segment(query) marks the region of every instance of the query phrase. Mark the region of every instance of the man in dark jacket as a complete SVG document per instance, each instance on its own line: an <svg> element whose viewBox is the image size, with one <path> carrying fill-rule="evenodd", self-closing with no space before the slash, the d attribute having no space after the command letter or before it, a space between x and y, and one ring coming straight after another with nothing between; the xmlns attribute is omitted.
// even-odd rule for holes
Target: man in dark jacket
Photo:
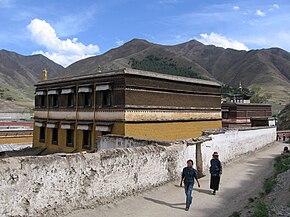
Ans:
<svg viewBox="0 0 290 217"><path fill-rule="evenodd" d="M191 166L193 166L193 162L192 160L188 160L187 163L187 167L183 168L182 176L181 180L180 185L182 188L182 183L184 180L184 186L186 197L186 206L185 210L188 211L189 208L192 201L192 195L191 197L193 187L194 185L194 180L195 178L198 184L198 187L200 187L200 184L197 177L197 171Z"/></svg>

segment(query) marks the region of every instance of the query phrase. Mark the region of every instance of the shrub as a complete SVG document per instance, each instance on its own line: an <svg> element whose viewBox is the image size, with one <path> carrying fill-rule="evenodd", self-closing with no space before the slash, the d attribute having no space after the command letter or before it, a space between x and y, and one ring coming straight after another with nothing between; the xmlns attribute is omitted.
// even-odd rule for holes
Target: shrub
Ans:
<svg viewBox="0 0 290 217"><path fill-rule="evenodd" d="M253 215L250 217L268 217L269 215L269 211L265 203L263 202L258 202L255 207Z"/></svg>

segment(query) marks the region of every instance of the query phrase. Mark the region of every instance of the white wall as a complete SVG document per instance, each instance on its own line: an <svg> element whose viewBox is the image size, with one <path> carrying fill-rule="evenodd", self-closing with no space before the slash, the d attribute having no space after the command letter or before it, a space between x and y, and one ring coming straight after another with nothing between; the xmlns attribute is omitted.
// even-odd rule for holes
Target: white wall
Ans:
<svg viewBox="0 0 290 217"><path fill-rule="evenodd" d="M223 162L227 162L241 155L254 151L263 147L270 143L274 142L276 138L276 130L275 126L270 128L248 128L247 130L235 129L227 131L223 134L211 135L209 136L213 139L211 141L207 141L202 144L202 152L203 166L204 170L208 170L210 161L212 157L212 153L215 151L219 152L219 159Z"/></svg>
<svg viewBox="0 0 290 217"><path fill-rule="evenodd" d="M54 155L38 157L20 157L0 159L0 216L44 216L55 215L60 216L75 209L88 208L113 201L117 198L121 198L165 183L172 180L179 178L183 167L185 166L188 159L195 161L195 145L189 145L191 141L178 141L170 146L152 145L140 147L120 149L110 149L91 154L74 154L63 157ZM204 166L207 167L213 151L218 151L220 154L220 159L224 162L228 161L237 156L262 147L274 141L276 133L276 128L263 129L244 131L229 131L224 134L212 135L212 141L202 143L203 160Z"/></svg>

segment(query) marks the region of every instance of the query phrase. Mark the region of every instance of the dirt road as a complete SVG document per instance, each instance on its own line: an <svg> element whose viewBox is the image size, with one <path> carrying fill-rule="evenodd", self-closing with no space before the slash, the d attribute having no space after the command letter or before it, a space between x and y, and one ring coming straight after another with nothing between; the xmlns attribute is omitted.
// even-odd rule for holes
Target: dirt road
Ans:
<svg viewBox="0 0 290 217"><path fill-rule="evenodd" d="M236 160L229 164L224 166L220 189L215 196L210 193L209 186L209 176L200 179L201 187L199 190L196 185L193 192L193 203L189 210L185 212L185 197L183 189L178 186L179 181L173 182L166 185L134 197L127 198L115 203L102 206L95 209L75 211L66 217L80 217L84 216L89 217L183 217L187 216L196 217L206 217L210 216L221 217L227 217L235 211L242 209L247 203L249 198L253 197L261 192L264 179L270 175L273 170L273 161L274 157L280 154L284 147L284 143L275 143L275 144Z"/></svg>

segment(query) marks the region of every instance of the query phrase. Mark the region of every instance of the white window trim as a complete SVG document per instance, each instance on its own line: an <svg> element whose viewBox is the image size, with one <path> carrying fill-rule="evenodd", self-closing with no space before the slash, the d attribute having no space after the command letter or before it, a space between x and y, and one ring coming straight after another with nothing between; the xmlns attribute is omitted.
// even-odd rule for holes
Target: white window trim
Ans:
<svg viewBox="0 0 290 217"><path fill-rule="evenodd" d="M110 84L104 84L102 85L97 85L96 87L96 91L101 91L110 90L111 86L110 88Z"/></svg>
<svg viewBox="0 0 290 217"><path fill-rule="evenodd" d="M92 88L90 87L79 87L78 92L79 93L91 93L92 92Z"/></svg>

